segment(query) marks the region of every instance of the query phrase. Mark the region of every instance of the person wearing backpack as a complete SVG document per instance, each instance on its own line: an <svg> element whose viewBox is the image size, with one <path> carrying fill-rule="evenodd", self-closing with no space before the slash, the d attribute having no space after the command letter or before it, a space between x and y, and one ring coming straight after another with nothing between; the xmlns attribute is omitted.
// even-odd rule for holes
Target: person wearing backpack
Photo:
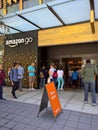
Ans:
<svg viewBox="0 0 98 130"><path fill-rule="evenodd" d="M58 77L57 79L58 83L58 90L65 90L63 89L64 83L64 77L63 79L64 75L64 72L62 68L62 67L61 65L57 71Z"/></svg>
<svg viewBox="0 0 98 130"><path fill-rule="evenodd" d="M54 81L53 80L53 77L52 76L55 69L54 67L55 67L54 63L52 63L51 62L49 72L48 71L49 75L50 82Z"/></svg>
<svg viewBox="0 0 98 130"><path fill-rule="evenodd" d="M57 77L53 76L55 75L54 72L56 71L55 66L55 65L56 64L52 63L51 62L49 72L49 76L50 82L54 82L56 86Z"/></svg>
<svg viewBox="0 0 98 130"><path fill-rule="evenodd" d="M57 85L57 80L58 76L57 69L56 66L52 76L53 77L53 81L55 84L56 87Z"/></svg>

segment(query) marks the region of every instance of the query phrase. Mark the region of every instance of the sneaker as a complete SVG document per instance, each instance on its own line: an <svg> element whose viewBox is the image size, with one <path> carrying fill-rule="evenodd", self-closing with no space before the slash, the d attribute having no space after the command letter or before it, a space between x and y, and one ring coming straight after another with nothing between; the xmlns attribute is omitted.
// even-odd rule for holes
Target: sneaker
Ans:
<svg viewBox="0 0 98 130"><path fill-rule="evenodd" d="M18 98L16 96L12 96L16 99Z"/></svg>
<svg viewBox="0 0 98 130"><path fill-rule="evenodd" d="M7 100L4 98L2 98L2 100Z"/></svg>
<svg viewBox="0 0 98 130"><path fill-rule="evenodd" d="M0 98L0 100L7 100L4 98Z"/></svg>
<svg viewBox="0 0 98 130"><path fill-rule="evenodd" d="M59 89L63 91L65 89L61 88Z"/></svg>
<svg viewBox="0 0 98 130"><path fill-rule="evenodd" d="M27 90L31 91L33 89L30 88Z"/></svg>
<svg viewBox="0 0 98 130"><path fill-rule="evenodd" d="M33 91L37 89L32 88L31 90L33 90Z"/></svg>
<svg viewBox="0 0 98 130"><path fill-rule="evenodd" d="M20 89L18 90L22 91L24 90Z"/></svg>
<svg viewBox="0 0 98 130"><path fill-rule="evenodd" d="M84 101L85 104L88 104L88 101Z"/></svg>
<svg viewBox="0 0 98 130"><path fill-rule="evenodd" d="M92 106L96 106L96 103L92 103Z"/></svg>

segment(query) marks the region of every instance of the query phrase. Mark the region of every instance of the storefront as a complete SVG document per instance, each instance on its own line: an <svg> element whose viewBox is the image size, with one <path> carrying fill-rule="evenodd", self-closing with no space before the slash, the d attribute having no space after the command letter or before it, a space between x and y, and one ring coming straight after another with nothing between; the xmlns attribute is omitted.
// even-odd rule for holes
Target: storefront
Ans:
<svg viewBox="0 0 98 130"><path fill-rule="evenodd" d="M52 62L54 62L56 66L63 65L68 76L68 70L70 65L71 69L72 70L76 69L81 70L82 67L85 63L86 59L91 59L91 62L97 66L98 68L98 27L97 25L96 28L96 33L94 34L91 33L90 23L85 23L85 24L81 24L73 25L65 27L61 27L52 29L48 29L43 31L39 31L38 34L39 35L38 44L40 52L42 52L40 56L42 57L40 62L42 66L42 63L46 64L48 68L49 68L49 64ZM98 24L98 23L96 20L96 25ZM46 63L45 62L46 60Z"/></svg>
<svg viewBox="0 0 98 130"><path fill-rule="evenodd" d="M95 58L96 62L97 65L98 63L98 57L97 59L98 51L97 47L98 45L98 21L95 22L96 32L93 34L92 35L90 24L89 22L85 23L78 24L72 25L56 28L44 30L38 32L38 37L39 35L38 42L38 47L42 49L45 53L45 50L47 50L48 62L49 63L52 61L50 60L54 60L58 62L59 59L59 63L62 63L62 59L66 58L70 58L81 57L82 59L91 58L91 59Z"/></svg>
<svg viewBox="0 0 98 130"><path fill-rule="evenodd" d="M92 63L93 63L98 65L98 44L98 10L97 6L98 0L91 1L87 0L83 0L79 1L76 0L72 1L68 0L68 1L64 0L60 1L52 1L50 2L47 0L47 4L43 4L39 6L34 7L20 11L17 11L3 17L0 20L4 28L4 30L0 29L0 32L4 34L6 32L7 36L5 40L4 45L6 42L4 53L4 59L5 71L6 69L6 72L8 67L12 66L12 62L18 60L19 62L22 61L24 66L25 66L25 71L30 61L30 60L34 60L36 63L35 59L38 60L38 65L40 65L36 68L40 68L44 63L49 69L49 65L52 61L57 65L61 64L64 66L70 65L73 70L77 66L79 70L85 62L85 59L89 58L92 59ZM37 33L29 33L26 31L31 31L33 30L37 30L33 32L38 32L38 36L37 38L37 36L32 40L33 35L37 34ZM23 44L25 40L25 36L27 38L26 41L30 41L32 43L27 45ZM11 45L8 43L17 43L17 45ZM38 46L38 54L37 52L37 48ZM33 48L33 46L37 46L36 47ZM28 75L28 73L24 76ZM25 77L24 79L27 81ZM8 61L8 63L5 62Z"/></svg>

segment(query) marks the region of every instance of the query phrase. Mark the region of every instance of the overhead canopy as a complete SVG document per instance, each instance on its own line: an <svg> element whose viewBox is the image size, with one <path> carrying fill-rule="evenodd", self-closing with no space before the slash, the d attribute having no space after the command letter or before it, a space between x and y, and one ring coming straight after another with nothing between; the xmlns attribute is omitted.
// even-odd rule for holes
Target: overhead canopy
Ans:
<svg viewBox="0 0 98 130"><path fill-rule="evenodd" d="M90 4L89 0L57 0L50 2L46 4L36 6L36 7L29 8L18 12L9 14L1 18L0 17L0 22L7 26L6 27L5 32L8 33L8 32L11 34L20 32L24 32L33 30L37 30L49 28L61 26L73 24L83 22L90 21ZM94 0L95 14L95 18L98 19L98 7L97 9L98 4L98 0ZM4 30L2 25L0 28L0 33L4 33Z"/></svg>
<svg viewBox="0 0 98 130"><path fill-rule="evenodd" d="M66 2L59 3L58 1L58 3L54 2L53 4L52 2L48 5L51 6L53 9L60 17L64 22L66 24L70 24L82 22L91 20L90 19L90 5L89 0L68 0L70 1L66 0Z"/></svg>

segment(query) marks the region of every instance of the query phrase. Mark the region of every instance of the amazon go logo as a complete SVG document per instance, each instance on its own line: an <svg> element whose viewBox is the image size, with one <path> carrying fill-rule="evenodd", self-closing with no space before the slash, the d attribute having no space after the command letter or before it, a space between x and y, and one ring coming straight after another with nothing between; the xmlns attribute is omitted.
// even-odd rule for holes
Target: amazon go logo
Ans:
<svg viewBox="0 0 98 130"><path fill-rule="evenodd" d="M28 37L24 39L25 41L25 45L29 45L28 44L33 42L33 38L32 37Z"/></svg>
<svg viewBox="0 0 98 130"><path fill-rule="evenodd" d="M6 45L8 45L10 47L15 47L21 44L23 44L27 45L33 42L35 40L31 37L25 37L27 38L14 39L10 40L6 40Z"/></svg>

